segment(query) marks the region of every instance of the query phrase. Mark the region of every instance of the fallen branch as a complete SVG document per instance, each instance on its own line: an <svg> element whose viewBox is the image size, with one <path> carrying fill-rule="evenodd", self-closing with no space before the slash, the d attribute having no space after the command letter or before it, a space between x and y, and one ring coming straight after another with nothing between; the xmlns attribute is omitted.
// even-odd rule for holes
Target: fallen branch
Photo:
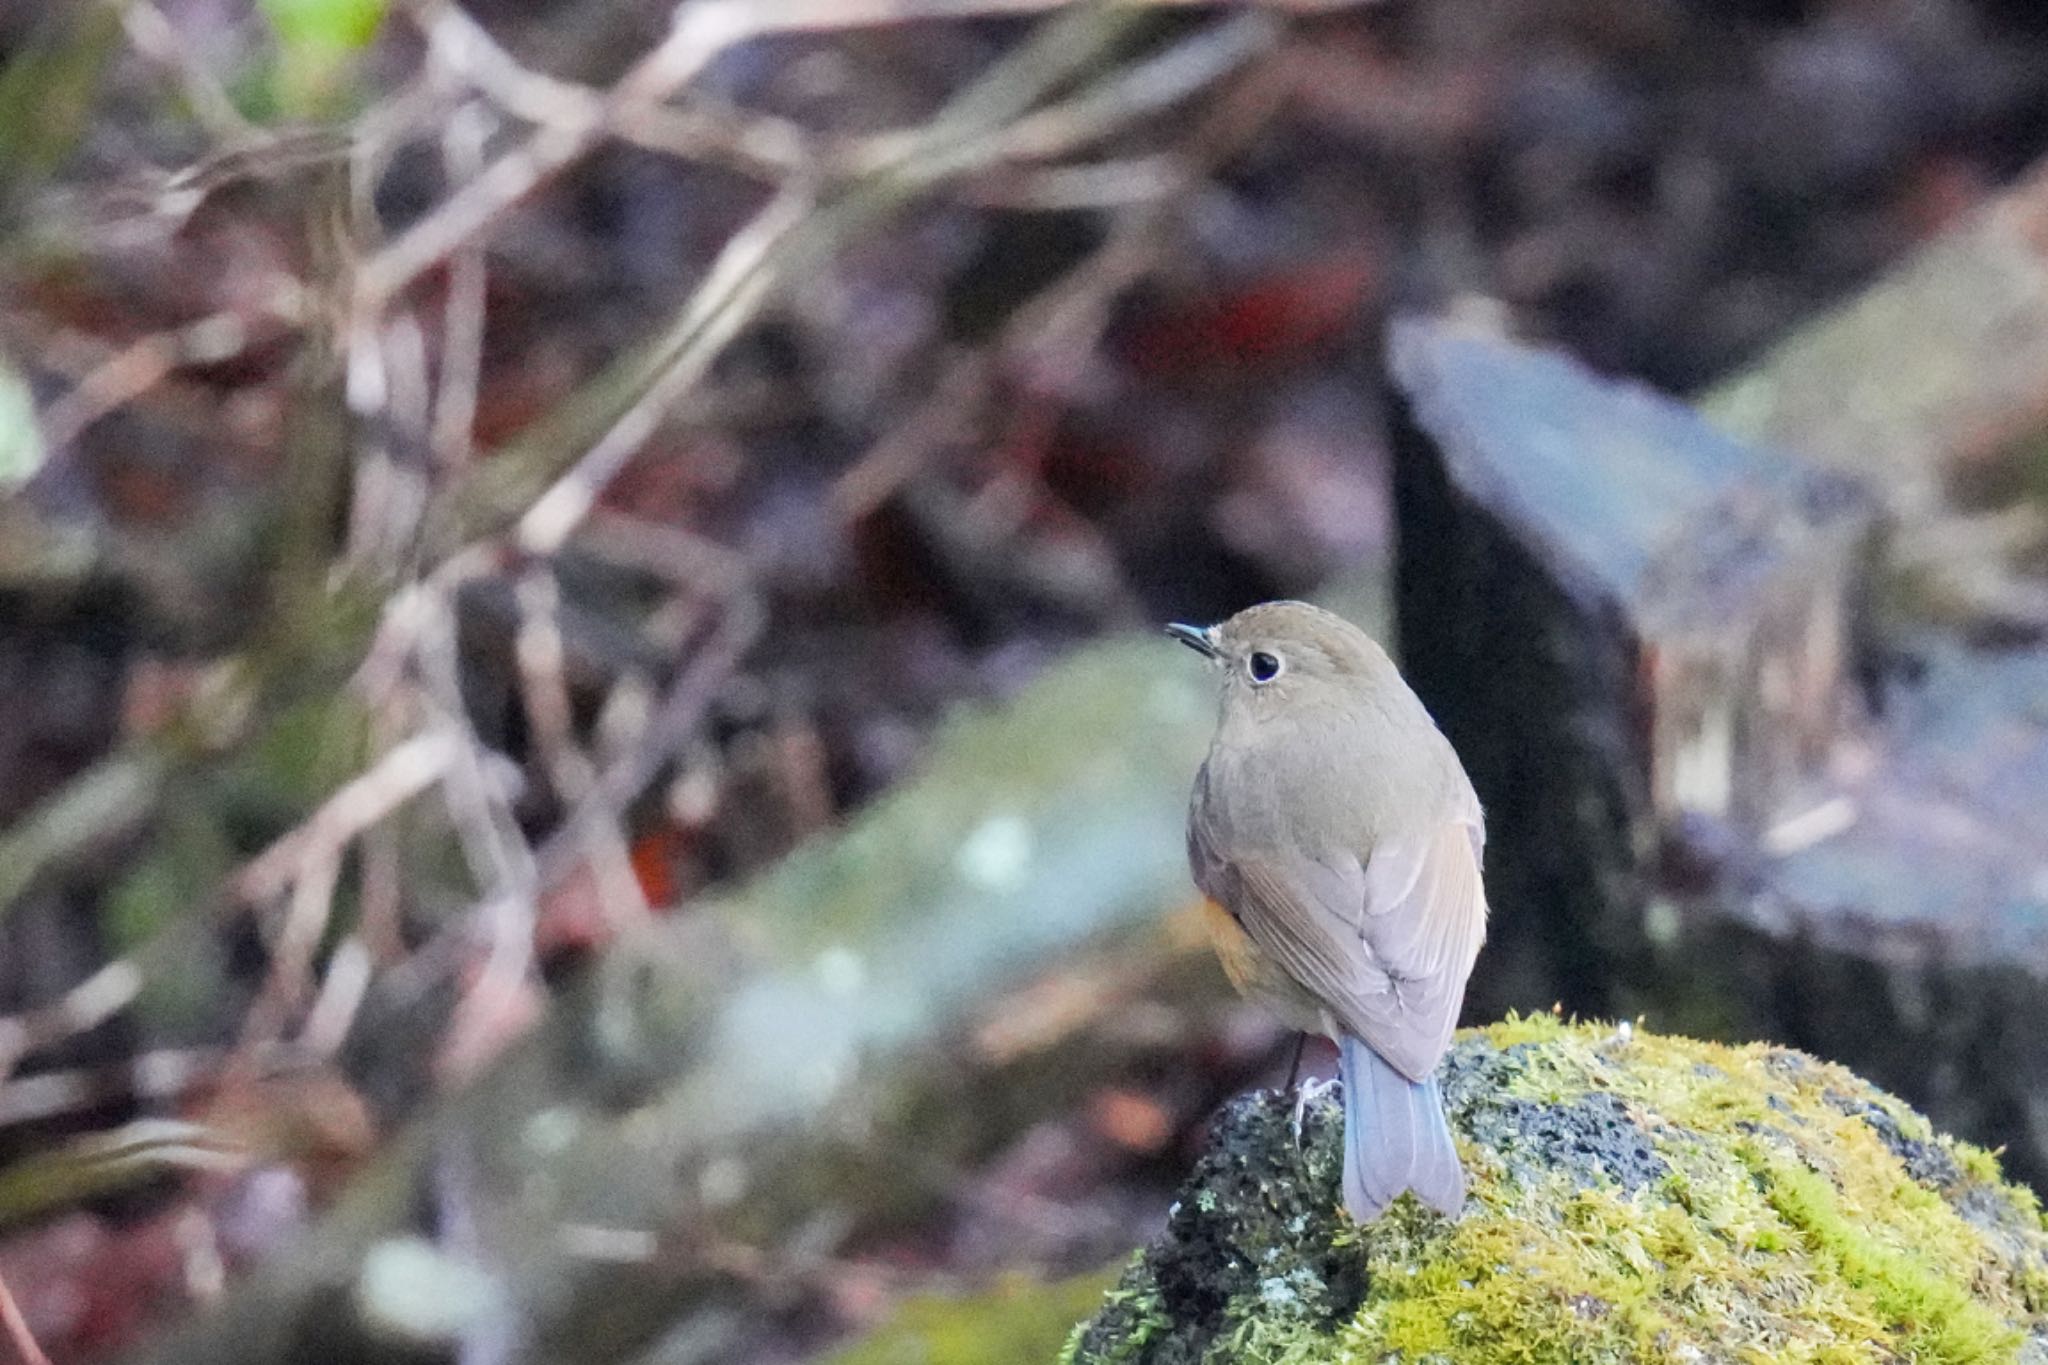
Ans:
<svg viewBox="0 0 2048 1365"><path fill-rule="evenodd" d="M873 807L840 837L802 849L757 885L695 911L675 933L626 940L554 1018L400 1143L306 1242L231 1291L222 1308L145 1355L150 1361L269 1362L314 1348L335 1354L376 1333L377 1305L360 1299L376 1249L429 1233L412 1222L444 1161L485 1183L467 1196L501 1303L518 1306L516 1360L623 1360L658 1336L705 1332L703 1360L718 1359L733 1306L749 1296L717 1249L748 1253L773 1271L808 1229L835 1223L848 1236L877 1211L933 1196L932 1163L968 1159L979 1146L976 1095L1003 1093L1003 1113L1027 1106L1057 1113L1130 1052L1079 1026L1034 1040L1007 1025L1004 1057L1037 1078L1033 1088L958 1051L993 1031L976 1023L1061 952L1157 923L1187 898L1179 835L1186 784L1210 721L1205 680L1178 665L1163 640L1086 650L998 713L964 719L939 738L923 775ZM629 1262L584 1254L568 1229L597 1228L657 1251ZM1165 956L1161 968L1216 982L1206 958ZM1024 768L989 757L1032 752ZM915 1117L937 1111L958 1116L939 1126ZM555 1136L537 1141L539 1113Z"/></svg>

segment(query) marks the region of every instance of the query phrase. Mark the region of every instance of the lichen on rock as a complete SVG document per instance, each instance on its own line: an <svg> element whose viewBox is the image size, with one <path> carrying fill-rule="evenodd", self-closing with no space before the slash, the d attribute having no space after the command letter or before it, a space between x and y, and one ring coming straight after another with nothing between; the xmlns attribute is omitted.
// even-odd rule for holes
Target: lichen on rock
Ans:
<svg viewBox="0 0 2048 1365"><path fill-rule="evenodd" d="M1379 1222L1361 1229L1339 1212L1340 1108L1327 1093L1311 1103L1297 1143L1286 1098L1259 1092L1227 1107L1161 1238L1136 1258L1094 1318L1077 1328L1062 1359L1069 1365L1179 1365L1196 1362L1611 1362L1999 1362L2048 1365L2048 1226L2032 1193L2002 1181L1992 1155L1934 1132L1922 1116L1843 1069L1782 1048L1725 1046L1541 1017L1515 1018L1462 1038L1444 1062L1444 1092L1473 1188L1463 1218L1450 1223L1404 1198Z"/></svg>

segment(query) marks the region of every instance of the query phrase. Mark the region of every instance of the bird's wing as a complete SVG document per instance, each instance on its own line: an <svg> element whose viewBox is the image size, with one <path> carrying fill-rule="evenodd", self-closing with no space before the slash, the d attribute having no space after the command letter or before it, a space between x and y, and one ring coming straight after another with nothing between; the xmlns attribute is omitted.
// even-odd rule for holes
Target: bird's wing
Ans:
<svg viewBox="0 0 2048 1365"><path fill-rule="evenodd" d="M1465 820L1451 820L1418 839L1382 840L1365 866L1350 859L1334 864L1299 853L1267 853L1224 860L1207 849L1214 880L1249 935L1328 1008L1335 1019L1413 1081L1431 1073L1450 1040L1468 976L1484 935L1485 905L1475 841ZM1202 840L1201 832L1190 828L1191 853Z"/></svg>
<svg viewBox="0 0 2048 1365"><path fill-rule="evenodd" d="M1193 881L1206 896L1236 914L1230 899L1235 893L1235 882L1219 849L1215 831L1208 817L1209 766L1206 760L1198 770L1193 787L1186 830L1186 849Z"/></svg>
<svg viewBox="0 0 2048 1365"><path fill-rule="evenodd" d="M1457 972L1461 983L1483 941L1487 911L1480 871L1481 847L1471 827L1461 820L1440 824L1425 837L1383 840L1376 845L1364 869L1366 920L1362 931L1380 958L1396 976L1419 979Z"/></svg>

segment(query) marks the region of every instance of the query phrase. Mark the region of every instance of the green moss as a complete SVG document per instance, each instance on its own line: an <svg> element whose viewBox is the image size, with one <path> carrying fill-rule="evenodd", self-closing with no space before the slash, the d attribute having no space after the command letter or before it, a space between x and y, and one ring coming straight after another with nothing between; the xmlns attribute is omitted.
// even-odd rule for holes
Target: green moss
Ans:
<svg viewBox="0 0 2048 1365"><path fill-rule="evenodd" d="M1565 1036L1569 1027L1557 1013L1540 1013L1522 1014L1511 1010L1506 1017L1488 1030L1488 1035L1500 1048L1523 1043L1548 1043Z"/></svg>
<svg viewBox="0 0 2048 1365"><path fill-rule="evenodd" d="M1068 1335L1074 1317L1098 1305L1112 1276L1094 1272L1047 1285L1020 1276L1006 1278L980 1293L960 1296L932 1295L909 1299L897 1311L891 1322L855 1345L827 1359L834 1365L1039 1365L1052 1358Z"/></svg>
<svg viewBox="0 0 2048 1365"><path fill-rule="evenodd" d="M1090 1357L1100 1365L1119 1365L1143 1359L1154 1341L1170 1331L1173 1325L1155 1286L1144 1276L1143 1255L1135 1257L1121 1279L1103 1297L1094 1320L1108 1325L1108 1334L1115 1343L1108 1351ZM1058 1357L1060 1365L1072 1365L1082 1340L1079 1329L1072 1331Z"/></svg>
<svg viewBox="0 0 2048 1365"><path fill-rule="evenodd" d="M1890 1246L1881 1231L1873 1236L1866 1222L1848 1217L1834 1186L1819 1174L1784 1162L1768 1160L1754 1145L1745 1145L1740 1154L1762 1181L1773 1208L1802 1234L1805 1243L1850 1288L1866 1296L1879 1318L1898 1327L1909 1359L1931 1365L1946 1362L1985 1362L2012 1358L2020 1343L2020 1333L1971 1299L1965 1285L1943 1272L1963 1267L1941 1267L1925 1248Z"/></svg>
<svg viewBox="0 0 2048 1365"><path fill-rule="evenodd" d="M1139 1316L1109 1308L1075 1334L1071 1362L1315 1361L1600 1362L1980 1362L2048 1359L2048 1233L2034 1198L2001 1180L1993 1156L1936 1134L1921 1116L1842 1069L1785 1049L1731 1048L1540 1016L1516 1017L1461 1041L1445 1065L1444 1088L1472 1180L1471 1203L1455 1224L1406 1201L1363 1230L1335 1213L1339 1118L1332 1098L1311 1106L1306 1149L1297 1154L1279 1098L1252 1096L1228 1109L1167 1233L1121 1281L1123 1302L1146 1304L1142 1343L1125 1331ZM1292 1303L1262 1288L1306 1277L1325 1290ZM1363 1274L1355 1296L1335 1292L1348 1272Z"/></svg>

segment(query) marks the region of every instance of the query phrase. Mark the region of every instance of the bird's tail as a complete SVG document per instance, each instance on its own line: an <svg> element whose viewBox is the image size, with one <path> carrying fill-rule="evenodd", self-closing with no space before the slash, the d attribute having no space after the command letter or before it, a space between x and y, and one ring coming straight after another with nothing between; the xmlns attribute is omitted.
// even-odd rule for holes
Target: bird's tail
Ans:
<svg viewBox="0 0 2048 1365"><path fill-rule="evenodd" d="M1410 1081L1361 1040L1346 1034L1339 1043L1345 1117L1343 1190L1346 1208L1361 1224L1377 1217L1404 1190L1413 1190L1423 1202L1448 1217L1457 1217L1465 1198L1465 1180L1444 1111L1436 1076L1420 1082Z"/></svg>

